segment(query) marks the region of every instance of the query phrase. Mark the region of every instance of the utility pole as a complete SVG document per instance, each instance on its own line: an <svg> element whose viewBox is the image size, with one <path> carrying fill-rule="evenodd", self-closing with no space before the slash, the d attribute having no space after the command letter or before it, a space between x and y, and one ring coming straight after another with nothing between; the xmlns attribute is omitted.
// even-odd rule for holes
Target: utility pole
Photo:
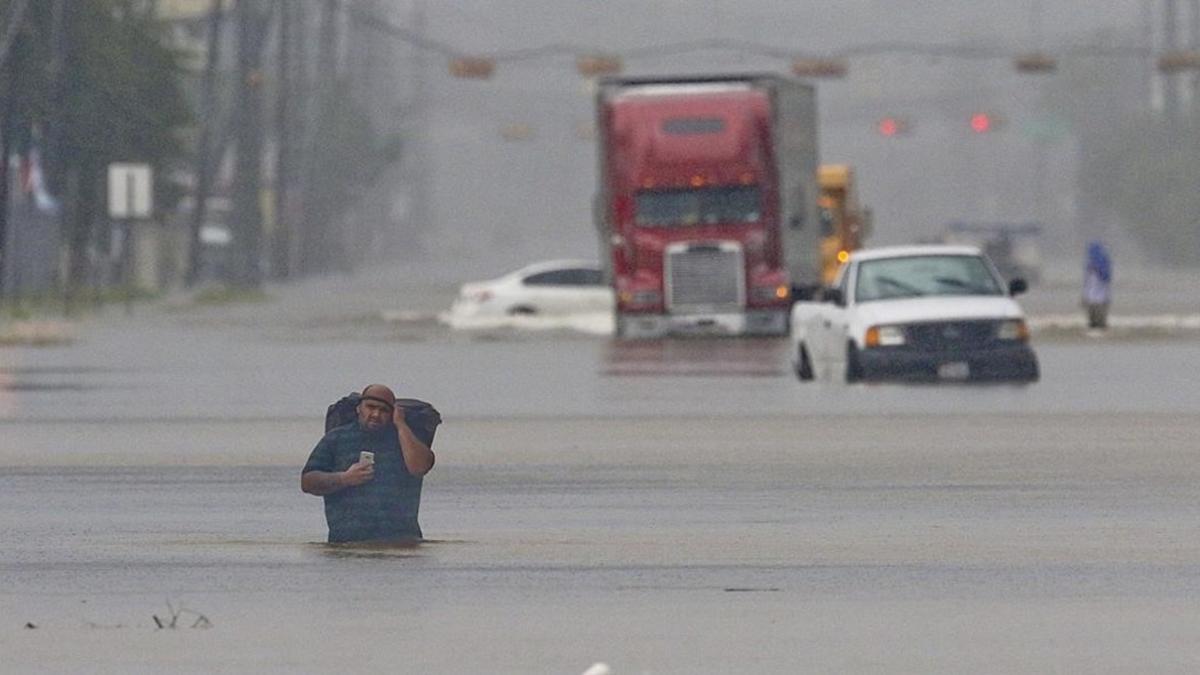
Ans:
<svg viewBox="0 0 1200 675"><path fill-rule="evenodd" d="M211 0L207 21L207 40L206 61L201 90L201 127L197 147L195 167L196 184L189 236L189 254L186 283L190 287L199 281L202 248L201 233L207 213L207 202L211 186L213 163L210 158L212 142L212 131L217 122L216 117L217 111L215 77L219 67L221 39L223 20L223 0Z"/></svg>
<svg viewBox="0 0 1200 675"><path fill-rule="evenodd" d="M332 101L336 86L338 51L338 0L324 0L321 10L315 82L310 98L314 107L308 137L307 158L304 181L303 237L300 249L300 263L304 273L325 272L338 260L337 243L331 228L329 211L316 201L315 194L321 191L316 184L325 178L321 174L321 159L316 151L320 144L321 134L329 129Z"/></svg>
<svg viewBox="0 0 1200 675"><path fill-rule="evenodd" d="M1190 25L1188 49L1192 51L1200 50L1200 0L1190 0ZM1190 107L1189 112L1191 116L1196 117L1196 111L1200 109L1200 72L1191 74L1190 91Z"/></svg>
<svg viewBox="0 0 1200 675"><path fill-rule="evenodd" d="M292 144L290 108L292 104L292 23L295 4L280 1L277 5L278 34L277 79L277 93L275 117L276 135L276 153L274 203L274 227L271 249L271 272L274 279L286 279L290 274L291 229L293 225L288 204L291 185Z"/></svg>
<svg viewBox="0 0 1200 675"><path fill-rule="evenodd" d="M262 10L261 0L240 0L235 7L238 33L238 97L235 115L237 151L235 167L233 204L233 264L232 283L245 287L259 287L262 281L262 216L260 199L262 154L262 101L263 73L261 67L264 39L270 15Z"/></svg>
<svg viewBox="0 0 1200 675"><path fill-rule="evenodd" d="M7 292L6 274L8 266L7 262L11 255L8 236L9 186L10 179L8 169L11 150L12 123L15 107L14 97L16 72L8 63L0 69L0 98L3 102L0 112L0 300Z"/></svg>
<svg viewBox="0 0 1200 675"><path fill-rule="evenodd" d="M1164 14L1163 18L1164 34L1164 53L1173 53L1179 48L1178 31L1178 6L1176 0L1164 0ZM1169 73L1164 75L1164 107L1168 124L1174 125L1179 120L1180 106L1179 78L1174 74Z"/></svg>
<svg viewBox="0 0 1200 675"><path fill-rule="evenodd" d="M1145 88L1143 92L1146 110L1152 113L1158 109L1160 102L1161 83L1158 78L1157 66L1154 54L1155 48L1155 33L1154 10L1151 0L1143 0L1141 5L1142 11L1141 21L1142 41L1146 54L1143 65L1145 76Z"/></svg>
<svg viewBox="0 0 1200 675"><path fill-rule="evenodd" d="M308 3L288 3L292 28L290 38L291 52L289 56L292 78L287 88L295 105L288 115L290 146L289 190L284 206L287 218L286 267L289 278L295 278L304 272L300 263L300 248L304 239L304 217L302 208L305 191L305 171L311 146L308 140L308 130L312 128L311 107L300 103L308 100L311 89L311 79L309 75L309 56L310 16Z"/></svg>
<svg viewBox="0 0 1200 675"><path fill-rule="evenodd" d="M7 284L8 264L14 257L10 249L9 224L10 179L9 170L9 158L12 152L16 110L17 80L22 67L20 36L29 0L15 0L9 4L8 23L0 34L0 102L0 156L0 299L8 292Z"/></svg>
<svg viewBox="0 0 1200 675"><path fill-rule="evenodd" d="M412 123L406 136L406 148L411 144L416 152L406 152L404 159L408 164L407 172L411 172L410 212L408 218L409 236L405 243L415 246L432 227L431 195L434 166L429 140L429 109L431 94L428 70L429 60L425 49L416 49L414 56L414 90L412 96L411 117ZM428 28L425 0L415 0L413 10L413 32L424 41Z"/></svg>
<svg viewBox="0 0 1200 675"><path fill-rule="evenodd" d="M69 43L67 14L71 11L69 0L54 0L51 10L51 55L47 73L51 95L52 106L43 162L47 184L51 193L57 195L61 193L64 180L65 151L63 147L66 141L65 129L67 114L65 103L67 90L66 75Z"/></svg>
<svg viewBox="0 0 1200 675"><path fill-rule="evenodd" d="M6 59L0 67L0 99L2 107L0 111L0 300L7 291L6 275L8 266L8 261L11 257L8 233L9 191L10 176L8 168L12 145L12 130L15 111L15 100L17 69L13 59Z"/></svg>
<svg viewBox="0 0 1200 675"><path fill-rule="evenodd" d="M51 57L48 69L52 108L44 166L44 174L49 192L60 201L59 217L60 231L67 244L67 265L63 287L64 312L69 315L74 311L79 292L89 276L90 268L87 251L91 238L91 213L85 213L81 207L82 190L86 189L87 177L94 177L96 169L90 163L70 160L68 126L71 120L71 112L66 104L70 87L71 35L77 3L67 0L55 0L51 10Z"/></svg>

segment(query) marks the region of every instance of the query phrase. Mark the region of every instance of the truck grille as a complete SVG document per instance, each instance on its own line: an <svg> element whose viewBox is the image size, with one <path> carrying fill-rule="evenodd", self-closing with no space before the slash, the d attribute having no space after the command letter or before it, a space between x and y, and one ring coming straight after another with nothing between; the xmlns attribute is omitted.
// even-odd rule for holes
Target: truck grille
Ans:
<svg viewBox="0 0 1200 675"><path fill-rule="evenodd" d="M738 246L712 244L708 245L693 245L668 251L666 259L668 286L667 306L673 309L704 309L722 307L741 307L743 303L743 263L741 250Z"/></svg>
<svg viewBox="0 0 1200 675"><path fill-rule="evenodd" d="M994 340L996 333L995 321L959 321L913 324L908 327L909 344L914 347L934 351L953 351L974 349L986 346Z"/></svg>

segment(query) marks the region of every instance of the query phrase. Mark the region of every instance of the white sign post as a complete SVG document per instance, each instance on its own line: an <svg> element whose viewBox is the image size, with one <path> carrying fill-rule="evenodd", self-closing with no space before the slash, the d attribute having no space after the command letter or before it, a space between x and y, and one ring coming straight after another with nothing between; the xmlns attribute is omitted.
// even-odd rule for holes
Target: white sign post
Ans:
<svg viewBox="0 0 1200 675"><path fill-rule="evenodd" d="M149 218L152 210L152 170L148 164L114 163L108 166L108 200L110 217L117 220Z"/></svg>
<svg viewBox="0 0 1200 675"><path fill-rule="evenodd" d="M115 221L123 221L117 254L120 258L126 298L126 313L132 314L132 298L136 275L135 270L135 248L142 237L135 236L134 220L144 220L150 218L153 206L152 199L152 170L148 164L113 163L108 166L108 195L109 217Z"/></svg>

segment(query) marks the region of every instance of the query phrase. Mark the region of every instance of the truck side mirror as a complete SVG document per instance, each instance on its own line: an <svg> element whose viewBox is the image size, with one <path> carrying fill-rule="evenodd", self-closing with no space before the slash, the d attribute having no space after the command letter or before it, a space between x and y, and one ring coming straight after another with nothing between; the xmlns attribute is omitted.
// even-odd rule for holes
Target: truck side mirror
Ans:
<svg viewBox="0 0 1200 675"><path fill-rule="evenodd" d="M1008 285L1009 295L1014 296L1024 293L1028 290L1028 286L1026 280L1022 278L1014 278L1009 281Z"/></svg>

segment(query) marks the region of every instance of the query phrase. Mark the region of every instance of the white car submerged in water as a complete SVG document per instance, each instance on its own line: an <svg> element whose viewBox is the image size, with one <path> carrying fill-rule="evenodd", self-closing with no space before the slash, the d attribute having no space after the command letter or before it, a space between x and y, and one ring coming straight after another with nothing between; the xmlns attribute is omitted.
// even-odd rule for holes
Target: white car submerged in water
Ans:
<svg viewBox="0 0 1200 675"><path fill-rule="evenodd" d="M446 317L447 322L456 327L485 327L511 324L516 320L529 319L523 323L540 325L539 320L546 319L547 327L554 327L554 321L566 317L604 316L606 325L611 323L613 296L611 288L605 281L600 266L593 261L568 259L538 262L491 280L465 283L460 288L459 293Z"/></svg>
<svg viewBox="0 0 1200 675"><path fill-rule="evenodd" d="M995 267L977 248L966 246L932 245L866 249L853 252L819 302L796 302L791 313L791 358L794 371L801 380L820 378L848 381L891 379L1037 381L1039 370L1022 309L1012 297L1027 290L1025 281L1017 278L1005 284Z"/></svg>

